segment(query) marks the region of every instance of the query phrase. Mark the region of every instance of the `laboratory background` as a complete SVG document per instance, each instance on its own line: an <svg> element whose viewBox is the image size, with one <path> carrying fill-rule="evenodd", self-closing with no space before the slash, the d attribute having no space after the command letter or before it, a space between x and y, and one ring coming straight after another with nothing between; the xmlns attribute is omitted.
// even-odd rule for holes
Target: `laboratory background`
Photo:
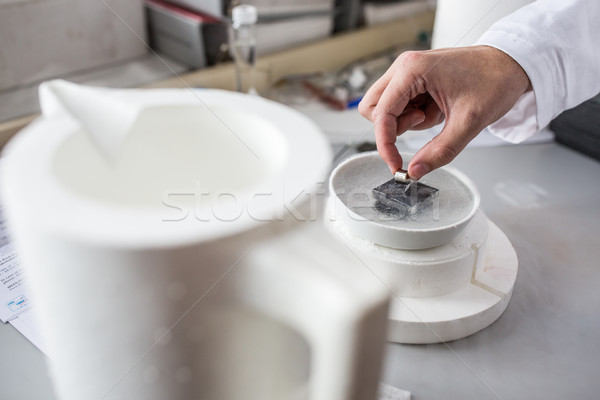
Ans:
<svg viewBox="0 0 600 400"><path fill-rule="evenodd" d="M287 0L0 0L0 400L201 400L600 399L600 204L600 50L594 38L577 33L594 30L582 22L600 15L594 0ZM395 144L404 166L391 170L381 155L381 125L364 111L367 101L387 95L380 83L389 76L388 94L401 77L390 72L412 55L498 42L510 47L519 41L517 24L543 35L548 26L560 27L546 47L522 47L515 56L532 83L504 119L481 130L448 164L415 179L408 173L411 158L438 139L446 121L400 132ZM546 53L549 61L533 76L530 67ZM566 55L555 49L575 49L586 57ZM393 116L394 125L419 101ZM465 65L461 80L477 75ZM445 63L444 56L425 73Z"/></svg>

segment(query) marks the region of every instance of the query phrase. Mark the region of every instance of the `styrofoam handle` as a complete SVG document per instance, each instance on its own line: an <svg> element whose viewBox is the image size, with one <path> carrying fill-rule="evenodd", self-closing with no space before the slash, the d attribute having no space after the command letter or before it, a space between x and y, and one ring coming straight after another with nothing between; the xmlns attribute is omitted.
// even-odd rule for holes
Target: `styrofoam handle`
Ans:
<svg viewBox="0 0 600 400"><path fill-rule="evenodd" d="M246 268L245 288L242 301L254 308L294 328L306 338L312 348L311 365L310 400L372 400L365 396L366 387L376 388L378 374L371 371L378 371L380 360L376 357L372 364L360 357L364 349L371 348L369 341L382 339L365 334L364 322L370 306L358 301L351 291L345 290L341 282L315 266L290 261L271 267L264 265L254 265ZM380 344L374 343L375 349ZM381 319L386 320L383 314Z"/></svg>

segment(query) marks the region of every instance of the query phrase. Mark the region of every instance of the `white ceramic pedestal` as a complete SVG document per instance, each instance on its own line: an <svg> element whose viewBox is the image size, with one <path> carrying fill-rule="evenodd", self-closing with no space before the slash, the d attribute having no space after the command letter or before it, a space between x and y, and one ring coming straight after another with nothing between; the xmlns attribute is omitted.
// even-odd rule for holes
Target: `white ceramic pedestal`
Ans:
<svg viewBox="0 0 600 400"><path fill-rule="evenodd" d="M435 248L423 250L399 250L378 245L368 241L350 231L343 222L328 219L327 224L332 233L344 242L382 282L394 294L389 315L389 325L388 340L393 342L417 344L445 342L466 337L487 327L501 315L508 305L516 279L518 267L517 256L510 242L501 230L479 211L463 232L449 243Z"/></svg>
<svg viewBox="0 0 600 400"><path fill-rule="evenodd" d="M506 308L511 297L517 274L518 266L517 256L507 237L496 225L489 221L489 232L485 255L475 266L471 280L458 290L440 296L415 298L396 296L392 302L389 317L390 321L388 339L393 342L418 344L444 342L459 339L475 333L487 327L500 317Z"/></svg>

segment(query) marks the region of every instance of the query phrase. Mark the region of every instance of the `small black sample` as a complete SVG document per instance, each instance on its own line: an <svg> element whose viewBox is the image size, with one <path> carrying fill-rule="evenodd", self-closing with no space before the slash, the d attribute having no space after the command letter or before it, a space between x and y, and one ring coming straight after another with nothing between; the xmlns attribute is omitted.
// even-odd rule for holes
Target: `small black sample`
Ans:
<svg viewBox="0 0 600 400"><path fill-rule="evenodd" d="M434 198L437 198L439 190L431 186L416 181L404 182L400 182L392 179L373 189L373 194L376 200L375 209L380 212L389 215L394 215L403 216L415 214L419 210L432 207Z"/></svg>

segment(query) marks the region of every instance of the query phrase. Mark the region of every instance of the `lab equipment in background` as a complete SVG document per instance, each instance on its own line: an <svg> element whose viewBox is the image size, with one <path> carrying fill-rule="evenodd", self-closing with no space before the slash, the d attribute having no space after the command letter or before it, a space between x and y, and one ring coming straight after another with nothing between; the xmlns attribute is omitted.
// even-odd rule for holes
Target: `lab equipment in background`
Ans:
<svg viewBox="0 0 600 400"><path fill-rule="evenodd" d="M330 177L327 226L345 245L352 249L361 260L394 294L389 315L388 341L404 343L436 343L459 339L484 329L496 320L505 310L511 297L517 274L518 264L516 253L507 237L479 209L480 198L477 189L469 178L454 168L447 166L432 172L419 181L437 189L433 204L414 213L390 213L377 207L378 197L373 195L372 188L390 177L389 169L376 151L353 156L337 166ZM403 159L408 162L412 155L402 154Z"/></svg>
<svg viewBox="0 0 600 400"><path fill-rule="evenodd" d="M286 76L274 83L270 94L273 99L288 105L302 105L314 100L318 100L336 110L342 110L357 107L363 96L369 88L389 67L401 52L411 49L425 49L428 45L428 35L419 33L418 38L413 44L401 46L354 62L336 71L330 72L316 72L307 74Z"/></svg>
<svg viewBox="0 0 600 400"><path fill-rule="evenodd" d="M282 14L263 15L259 8L258 12L257 37L258 46L257 51L258 56L263 55L308 43L329 37L333 28L333 10L315 12Z"/></svg>
<svg viewBox="0 0 600 400"><path fill-rule="evenodd" d="M207 11L201 11L199 3L193 10L170 1L154 0L146 0L150 33L156 50L169 55L195 68L204 67L204 62L209 66L229 59L229 18L221 15L217 17ZM267 54L328 37L331 33L333 25L333 9L320 6L315 10L302 11L301 9L284 13L269 12L270 8L257 8L256 40L259 45L255 49L257 55Z"/></svg>
<svg viewBox="0 0 600 400"><path fill-rule="evenodd" d="M358 97L353 97L355 90L347 87L339 81L337 74L329 74L325 73L303 79L303 86L318 100L337 110L343 110L352 106L352 104L359 100L362 95L361 93Z"/></svg>
<svg viewBox="0 0 600 400"><path fill-rule="evenodd" d="M333 9L335 0L232 0L168 0L173 3L180 5L191 10L199 11L205 13L221 18L230 16L232 8L240 4L249 5L256 7L260 16L297 15L322 12L331 13Z"/></svg>
<svg viewBox="0 0 600 400"><path fill-rule="evenodd" d="M223 23L216 18L202 14L189 12L170 3L158 0L145 0L150 43L151 47L161 53L172 57L192 68L201 68L207 65L210 52L205 39L208 26Z"/></svg>
<svg viewBox="0 0 600 400"><path fill-rule="evenodd" d="M357 27L360 17L360 10L361 0L336 0L335 5L335 11L334 32L341 32L353 30Z"/></svg>
<svg viewBox="0 0 600 400"><path fill-rule="evenodd" d="M248 5L241 5L233 8L232 13L232 20L230 34L230 51L235 63L236 76L235 85L236 91L252 94L258 94L255 88L254 78L256 58L256 32L257 12L256 7Z"/></svg>
<svg viewBox="0 0 600 400"><path fill-rule="evenodd" d="M313 72L313 73L285 76L273 84L269 93L270 97L279 102L293 106L304 105L314 101L322 103L335 110L343 110L356 106L362 97L362 92L356 98L351 97L354 91L348 89L344 84L340 84L336 73Z"/></svg>
<svg viewBox="0 0 600 400"><path fill-rule="evenodd" d="M227 7L229 1L223 0L171 0L170 2L194 11L205 13L213 16L214 17L220 18L228 16Z"/></svg>
<svg viewBox="0 0 600 400"><path fill-rule="evenodd" d="M387 53L375 57L367 61L359 61L351 64L335 72L316 72L307 74L287 76L283 77L273 84L270 94L273 99L288 105L302 105L312 101L319 101L336 110L343 110L356 107L372 83L391 65L392 55Z"/></svg>

